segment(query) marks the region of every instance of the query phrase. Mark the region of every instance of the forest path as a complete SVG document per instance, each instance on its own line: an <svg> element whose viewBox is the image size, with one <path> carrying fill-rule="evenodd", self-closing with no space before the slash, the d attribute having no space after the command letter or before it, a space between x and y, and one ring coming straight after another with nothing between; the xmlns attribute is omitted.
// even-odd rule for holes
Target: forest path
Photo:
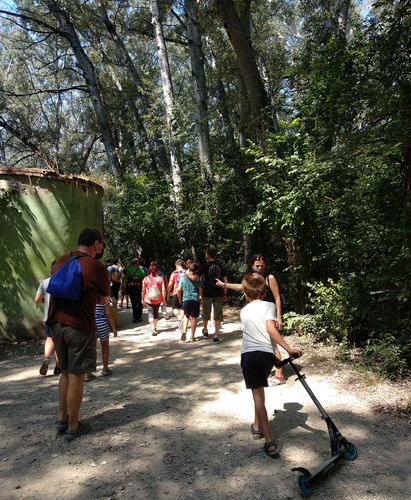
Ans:
<svg viewBox="0 0 411 500"><path fill-rule="evenodd" d="M86 385L81 415L91 419L92 431L69 444L54 432L53 423L57 416L58 378L52 375L41 377L38 372L42 357L42 345L36 342L5 349L0 357L0 420L1 430L0 457L1 499L77 500L98 498L147 499L193 499L282 500L299 498L292 467L305 467L311 470L329 455L329 438L318 411L288 366L285 371L286 385L266 389L266 403L274 437L282 453L273 460L262 453L262 441L253 441L250 431L253 414L252 394L245 389L239 362L241 332L237 317L226 324L220 345L214 345L211 339L189 344L182 343L176 330L177 319L159 321L159 337L151 337L146 321L133 329L130 310L125 309L120 313L124 326L117 339L110 339L113 376L100 377ZM307 376L307 381L344 436L357 446L359 456L355 462L343 461L314 488L312 498L371 500L406 499L411 497L411 447L409 414L389 412L395 401L402 406L410 390L410 383L364 386L364 377L336 361L332 350L308 348L298 364ZM287 337L291 346L305 348L304 338ZM386 401L386 414L380 403ZM201 321L196 333L201 333Z"/></svg>

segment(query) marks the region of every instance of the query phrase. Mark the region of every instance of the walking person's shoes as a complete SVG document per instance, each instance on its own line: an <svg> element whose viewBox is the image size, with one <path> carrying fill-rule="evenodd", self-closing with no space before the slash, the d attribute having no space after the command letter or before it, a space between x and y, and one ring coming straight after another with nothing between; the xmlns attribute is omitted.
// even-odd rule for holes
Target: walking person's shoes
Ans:
<svg viewBox="0 0 411 500"><path fill-rule="evenodd" d="M69 431L67 430L65 434L65 440L67 441L71 441L75 439L85 433L89 431L91 427L90 423L88 420L84 419L84 420L79 421L79 428L75 431Z"/></svg>
<svg viewBox="0 0 411 500"><path fill-rule="evenodd" d="M54 369L54 375L60 375L62 373L62 369L58 366L57 365Z"/></svg>
<svg viewBox="0 0 411 500"><path fill-rule="evenodd" d="M102 371L101 372L102 375L105 376L111 375L114 372L108 367L104 367Z"/></svg>
<svg viewBox="0 0 411 500"><path fill-rule="evenodd" d="M68 426L68 414L67 416L67 420L58 420L55 422L55 426L56 430L60 432L64 432L67 430Z"/></svg>
<svg viewBox="0 0 411 500"><path fill-rule="evenodd" d="M284 376L280 377L275 376L269 380L268 383L269 387L274 387L285 384L286 382L284 378Z"/></svg>
<svg viewBox="0 0 411 500"><path fill-rule="evenodd" d="M87 382L93 380L97 378L94 374L90 372L91 373L87 373L84 378L84 382Z"/></svg>
<svg viewBox="0 0 411 500"><path fill-rule="evenodd" d="M214 335L213 340L214 344L219 344L220 342L219 338L215 336Z"/></svg>
<svg viewBox="0 0 411 500"><path fill-rule="evenodd" d="M182 331L181 334L181 341L185 342L186 340L186 332Z"/></svg>
<svg viewBox="0 0 411 500"><path fill-rule="evenodd" d="M202 331L203 336L205 339L209 338L209 336L208 331L205 331L204 327Z"/></svg>
<svg viewBox="0 0 411 500"><path fill-rule="evenodd" d="M44 358L44 359L40 368L39 373L44 376L47 374L48 368L50 362L50 358Z"/></svg>
<svg viewBox="0 0 411 500"><path fill-rule="evenodd" d="M158 333L156 329L152 329L151 331L151 335L153 336L157 336Z"/></svg>
<svg viewBox="0 0 411 500"><path fill-rule="evenodd" d="M167 320L171 319L170 318L170 317L167 312L163 314L163 317Z"/></svg>

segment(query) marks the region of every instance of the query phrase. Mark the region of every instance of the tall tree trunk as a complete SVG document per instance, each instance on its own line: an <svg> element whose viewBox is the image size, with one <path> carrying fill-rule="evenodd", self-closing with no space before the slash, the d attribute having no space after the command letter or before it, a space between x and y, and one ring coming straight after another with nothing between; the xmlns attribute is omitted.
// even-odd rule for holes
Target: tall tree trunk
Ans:
<svg viewBox="0 0 411 500"><path fill-rule="evenodd" d="M247 89L242 75L240 70L238 70L238 75L237 82L238 80L239 102L239 121L238 125L239 137L239 144L242 149L248 147L248 140L250 139L248 123L249 123L250 111L250 102L248 98Z"/></svg>
<svg viewBox="0 0 411 500"><path fill-rule="evenodd" d="M60 24L60 29L64 37L69 43L86 82L86 84L100 128L110 168L114 176L120 176L120 163L116 151L112 131L108 120L98 84L94 66L82 47L70 16L67 12L62 9L53 1L49 0L46 4L50 7L51 12Z"/></svg>
<svg viewBox="0 0 411 500"><path fill-rule="evenodd" d="M202 48L201 33L198 18L198 11L197 0L185 0L185 11L187 31L194 89L194 97L196 109L196 123L200 163L202 172L207 184L211 182L212 173L211 170L211 152L209 126L208 119L207 98L206 81L204 67L204 56Z"/></svg>
<svg viewBox="0 0 411 500"><path fill-rule="evenodd" d="M264 85L265 90L267 95L270 106L270 113L273 123L274 132L278 133L279 129L278 111L278 107L275 99L274 90L269 72L264 56L260 53L258 57L258 63L261 73ZM250 23L255 39L258 40L258 33L252 18L250 16Z"/></svg>
<svg viewBox="0 0 411 500"><path fill-rule="evenodd" d="M227 103L227 98L225 89L224 84L221 80L218 80L217 85L217 95L219 103L219 113L221 117L224 126L224 130L227 138L230 142L234 142L234 132L232 127L231 122L230 116Z"/></svg>
<svg viewBox="0 0 411 500"><path fill-rule="evenodd" d="M267 104L267 97L251 46L249 20L249 9L251 0L244 0L243 5L242 20L238 14L233 0L216 0L217 8L220 16L236 55L240 71L243 76L251 106L258 138L264 143L264 132L267 128L272 130L272 125L267 118L266 108Z"/></svg>
<svg viewBox="0 0 411 500"><path fill-rule="evenodd" d="M0 130L0 162L4 164L6 162L6 158L5 145L3 139L2 130Z"/></svg>
<svg viewBox="0 0 411 500"><path fill-rule="evenodd" d="M171 75L166 44L164 38L163 29L161 24L158 0L150 0L150 9L160 67L167 122L169 128L170 138L170 156L173 182L173 186L175 201L177 205L181 205L182 201L182 182L180 168L178 160L179 158L179 150L175 135L175 129L173 107L173 92Z"/></svg>
<svg viewBox="0 0 411 500"><path fill-rule="evenodd" d="M349 13L349 9L351 0L341 0L339 4L338 9L336 15L336 37L346 38L346 32Z"/></svg>

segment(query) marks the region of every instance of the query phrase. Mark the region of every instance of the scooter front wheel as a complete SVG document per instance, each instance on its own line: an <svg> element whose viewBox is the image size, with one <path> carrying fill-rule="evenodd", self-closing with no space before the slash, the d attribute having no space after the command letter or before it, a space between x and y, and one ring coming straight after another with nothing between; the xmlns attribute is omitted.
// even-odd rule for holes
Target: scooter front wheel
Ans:
<svg viewBox="0 0 411 500"><path fill-rule="evenodd" d="M297 476L296 481L297 487L301 496L304 498L308 498L311 496L312 492L310 486L306 484L307 482L307 478L305 475L301 474Z"/></svg>
<svg viewBox="0 0 411 500"><path fill-rule="evenodd" d="M350 460L348 461L353 461L357 459L358 453L357 455L357 450L354 444L350 442L347 442L347 445L344 445L342 450L344 454L345 459Z"/></svg>

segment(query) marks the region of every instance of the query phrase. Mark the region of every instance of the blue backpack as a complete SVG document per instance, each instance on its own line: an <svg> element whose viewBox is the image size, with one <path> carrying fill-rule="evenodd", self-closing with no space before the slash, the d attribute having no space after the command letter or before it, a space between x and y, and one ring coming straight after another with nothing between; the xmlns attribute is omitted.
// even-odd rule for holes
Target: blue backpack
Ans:
<svg viewBox="0 0 411 500"><path fill-rule="evenodd" d="M75 256L71 255L68 261L61 266L51 277L47 290L47 292L56 297L68 300L77 301L81 295L82 281L82 275L81 266L77 259L88 255L86 254Z"/></svg>

